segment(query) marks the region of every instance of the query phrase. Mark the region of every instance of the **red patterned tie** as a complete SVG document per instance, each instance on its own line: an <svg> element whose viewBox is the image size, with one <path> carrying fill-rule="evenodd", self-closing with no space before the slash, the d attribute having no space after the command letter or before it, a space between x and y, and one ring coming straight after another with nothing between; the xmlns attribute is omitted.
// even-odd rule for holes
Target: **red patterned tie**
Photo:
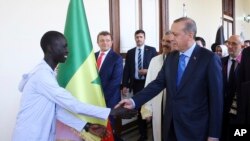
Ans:
<svg viewBox="0 0 250 141"><path fill-rule="evenodd" d="M98 58L97 61L97 65L99 71L100 69L100 68L103 57L105 54L103 51Z"/></svg>

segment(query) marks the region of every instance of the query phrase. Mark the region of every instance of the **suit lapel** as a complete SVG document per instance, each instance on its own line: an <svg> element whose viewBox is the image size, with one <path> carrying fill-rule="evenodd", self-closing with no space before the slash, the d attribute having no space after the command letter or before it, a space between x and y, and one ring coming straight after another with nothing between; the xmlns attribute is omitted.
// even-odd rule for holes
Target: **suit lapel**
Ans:
<svg viewBox="0 0 250 141"><path fill-rule="evenodd" d="M222 64L223 78L224 83L227 84L227 77L228 71L227 73L228 65L229 56L226 57L221 59Z"/></svg>
<svg viewBox="0 0 250 141"><path fill-rule="evenodd" d="M173 58L168 55L166 59L167 59L166 62L167 60L167 65L165 65L169 68L165 68L170 70L170 72L169 74L171 74L170 76L170 80L168 84L170 87L168 88L174 88L172 89L174 94L176 91L176 82L177 78L176 80L178 66L179 54L179 53L177 50L174 55L173 53ZM173 82L175 83L172 83Z"/></svg>
<svg viewBox="0 0 250 141"><path fill-rule="evenodd" d="M133 70L133 75L132 75L134 78L135 68L135 58L136 46L133 50L132 48L131 54L131 58L129 58L131 62L132 66L131 66ZM132 59L132 57L133 57L133 58Z"/></svg>
<svg viewBox="0 0 250 141"><path fill-rule="evenodd" d="M224 72L223 72L227 77L227 72L228 64L229 56L225 57L227 58L223 58L221 59L223 67L222 65L222 67Z"/></svg>
<svg viewBox="0 0 250 141"><path fill-rule="evenodd" d="M96 62L99 55L100 51L96 52L95 54Z"/></svg>
<svg viewBox="0 0 250 141"><path fill-rule="evenodd" d="M192 54L186 67L181 80L180 83L178 91L179 90L180 90L187 81L192 75L193 71L197 68L196 67L195 68L196 64L200 58L200 47L196 46L194 49Z"/></svg>
<svg viewBox="0 0 250 141"><path fill-rule="evenodd" d="M148 56L149 56L148 52L149 48L146 46L145 45L144 50L143 63L143 68L145 68L147 60L146 61L147 57Z"/></svg>

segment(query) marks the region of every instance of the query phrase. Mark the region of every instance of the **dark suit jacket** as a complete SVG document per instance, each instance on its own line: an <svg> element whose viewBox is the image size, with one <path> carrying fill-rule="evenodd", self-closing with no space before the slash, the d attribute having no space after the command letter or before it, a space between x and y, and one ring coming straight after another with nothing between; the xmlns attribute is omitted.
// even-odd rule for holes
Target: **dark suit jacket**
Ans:
<svg viewBox="0 0 250 141"><path fill-rule="evenodd" d="M235 80L233 84L230 84L228 81L228 71L227 73L228 67L228 60L231 58L228 56L221 58L222 65L223 81L224 88L223 86L224 94L224 111L226 115L229 111L231 107L231 105L233 101L234 95L235 97L235 92L239 91L238 90L239 84L239 68L240 64L237 64L237 65L234 71L235 71L235 73L234 80Z"/></svg>
<svg viewBox="0 0 250 141"><path fill-rule="evenodd" d="M111 49L107 55L100 69L99 74L101 81L101 83L104 94L107 107L112 108L121 100L120 86L122 78L123 70L123 61L121 56L117 54ZM99 53L98 51L95 55L96 59L98 58Z"/></svg>
<svg viewBox="0 0 250 141"><path fill-rule="evenodd" d="M126 57L123 76L123 82L122 80L123 87L132 88L131 86L133 85L135 73L135 57L136 47L132 49L131 49L127 52ZM149 64L152 58L157 55L156 49L152 47L145 45L144 50L143 67L143 69L148 69Z"/></svg>
<svg viewBox="0 0 250 141"><path fill-rule="evenodd" d="M203 141L207 140L207 137L215 137L219 138L220 136L223 108L223 93L222 88L223 86L221 68L221 61L218 56L206 49L196 46L187 65L178 89L176 87L176 80L179 56L179 52L177 51L170 53L156 79L153 81L145 88L132 98L135 102L136 108L140 106L158 94L162 89L167 88L167 97L164 118L163 133L164 131L164 140L167 140L170 126L172 122L173 124L178 141Z"/></svg>
<svg viewBox="0 0 250 141"><path fill-rule="evenodd" d="M241 104L239 106L239 115L242 117L241 122L243 124L250 124L250 47L246 48L245 48L242 53L241 63L239 71L240 71L240 91L238 97L239 100Z"/></svg>

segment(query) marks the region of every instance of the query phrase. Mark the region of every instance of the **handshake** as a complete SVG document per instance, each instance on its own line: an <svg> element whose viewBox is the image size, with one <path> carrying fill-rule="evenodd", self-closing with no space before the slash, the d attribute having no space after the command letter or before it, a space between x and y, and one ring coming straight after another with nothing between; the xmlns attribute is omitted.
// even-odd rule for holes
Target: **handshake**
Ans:
<svg viewBox="0 0 250 141"><path fill-rule="evenodd" d="M137 110L133 109L129 109L122 107L118 107L114 109L111 109L110 116L113 116L115 118L130 119L133 117L135 117L137 114Z"/></svg>
<svg viewBox="0 0 250 141"><path fill-rule="evenodd" d="M105 126L99 124L87 123L84 128L85 130L86 131L92 134L101 138L104 138L110 136L111 133L108 132ZM124 108L125 107L118 107L114 109L111 109L111 111L109 115L114 117L114 118L131 119L131 118L136 116L137 114L137 110Z"/></svg>

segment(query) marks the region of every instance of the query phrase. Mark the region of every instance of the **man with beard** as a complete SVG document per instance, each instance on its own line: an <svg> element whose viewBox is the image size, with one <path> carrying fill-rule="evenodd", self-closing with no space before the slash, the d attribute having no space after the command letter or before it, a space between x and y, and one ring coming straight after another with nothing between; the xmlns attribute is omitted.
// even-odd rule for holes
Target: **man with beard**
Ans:
<svg viewBox="0 0 250 141"><path fill-rule="evenodd" d="M154 141L158 141L162 140L162 117L165 105L165 103L167 96L166 90L164 89L163 91L151 100L142 106L141 111L142 118L147 120L149 122L152 118L153 134ZM162 54L159 55L153 58L152 59L149 65L148 71L146 79L145 86L146 86L152 81L155 79L169 53L172 51L177 49L177 46L174 40L174 35L169 31L167 31L163 36L161 41L162 47Z"/></svg>

